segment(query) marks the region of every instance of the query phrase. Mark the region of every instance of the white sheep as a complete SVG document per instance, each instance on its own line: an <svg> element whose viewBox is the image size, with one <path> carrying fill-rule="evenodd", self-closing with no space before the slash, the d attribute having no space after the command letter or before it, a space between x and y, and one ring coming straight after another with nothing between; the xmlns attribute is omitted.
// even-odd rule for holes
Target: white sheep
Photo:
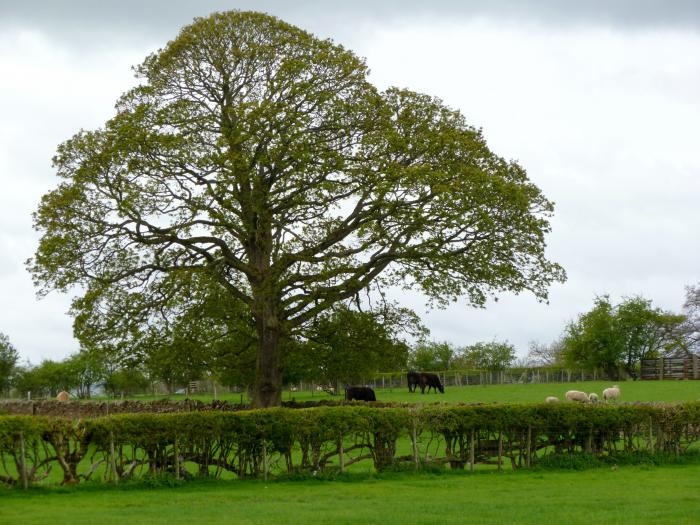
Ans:
<svg viewBox="0 0 700 525"><path fill-rule="evenodd" d="M64 402L69 400L70 399L70 395L67 391L63 390L59 392L56 398L59 401Z"/></svg>
<svg viewBox="0 0 700 525"><path fill-rule="evenodd" d="M585 402L583 403L590 401L587 393L575 390L566 391L565 398L570 401Z"/></svg>
<svg viewBox="0 0 700 525"><path fill-rule="evenodd" d="M590 393L589 396L589 401L593 403L597 403L599 400L599 396L595 393Z"/></svg>
<svg viewBox="0 0 700 525"><path fill-rule="evenodd" d="M603 398L606 402L618 398L620 395L620 389L618 385L613 385L613 387L604 389L602 394Z"/></svg>
<svg viewBox="0 0 700 525"><path fill-rule="evenodd" d="M558 403L559 401L559 399L557 397L553 396L549 396L545 398L545 403Z"/></svg>

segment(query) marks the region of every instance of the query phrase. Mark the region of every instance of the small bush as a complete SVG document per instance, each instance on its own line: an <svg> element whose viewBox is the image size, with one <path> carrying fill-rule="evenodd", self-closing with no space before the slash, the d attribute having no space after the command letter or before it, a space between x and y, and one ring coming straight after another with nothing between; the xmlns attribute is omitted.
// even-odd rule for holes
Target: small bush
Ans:
<svg viewBox="0 0 700 525"><path fill-rule="evenodd" d="M173 488L182 485L185 481L177 479L173 474L165 473L167 474L146 474L139 479L139 484L149 488Z"/></svg>
<svg viewBox="0 0 700 525"><path fill-rule="evenodd" d="M553 454L547 455L537 461L537 468L548 470L583 470L600 467L604 465L603 461L598 457L592 454L584 453L577 453L573 454Z"/></svg>

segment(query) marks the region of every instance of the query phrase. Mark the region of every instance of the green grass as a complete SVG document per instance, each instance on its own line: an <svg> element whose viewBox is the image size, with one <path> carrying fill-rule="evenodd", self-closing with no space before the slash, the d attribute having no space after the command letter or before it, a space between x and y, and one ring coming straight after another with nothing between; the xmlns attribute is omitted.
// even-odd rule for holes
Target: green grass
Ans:
<svg viewBox="0 0 700 525"><path fill-rule="evenodd" d="M6 525L59 524L188 524L199 523L274 524L311 523L404 525L408 523L444 524L457 523L596 523L700 523L700 468L696 464L679 466L602 468L579 472L563 471L533 471L469 474L464 473L426 474L397 473L378 476L350 476L347 481L223 482L195 482L172 488L147 488L142 485L114 488L99 486L88 486L71 489L45 489L0 491L0 523Z"/></svg>
<svg viewBox="0 0 700 525"><path fill-rule="evenodd" d="M541 403L548 396L553 395L563 400L566 390L581 390L588 393L595 392L601 397L603 389L613 385L610 381L588 381L586 382L489 385L483 385L455 387L447 387L444 394L436 393L424 394L407 392L407 388L376 389L377 400L391 402L424 403L442 402L453 403L497 402L502 403ZM618 383L621 388L620 402L649 401L663 401L667 402L688 401L700 399L700 381L627 381ZM286 392L282 395L285 401L293 399L299 401L329 399L341 399L343 396L332 396L323 392ZM226 393L216 396L221 399L237 402L241 401L241 394L230 394ZM204 401L211 401L213 397L211 393L189 396ZM166 396L137 396L142 400L162 399ZM170 399L185 399L184 395L170 396ZM248 401L244 394L243 400Z"/></svg>

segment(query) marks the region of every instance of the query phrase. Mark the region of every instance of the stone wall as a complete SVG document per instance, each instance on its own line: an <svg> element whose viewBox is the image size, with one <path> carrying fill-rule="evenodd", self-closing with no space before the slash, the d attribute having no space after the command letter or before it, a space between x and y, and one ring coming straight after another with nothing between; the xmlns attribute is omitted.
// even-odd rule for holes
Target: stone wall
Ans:
<svg viewBox="0 0 700 525"><path fill-rule="evenodd" d="M170 413L219 410L232 411L244 409L245 405L236 404L225 401L214 401L207 403L201 401L188 399L180 401L163 400L146 402L129 400L121 401L88 401L72 400L64 402L52 400L35 401L25 400L12 400L0 401L0 414L18 415L57 416L74 418L99 417L116 414L131 413Z"/></svg>
<svg viewBox="0 0 700 525"><path fill-rule="evenodd" d="M183 400L162 400L142 402L133 400L115 401L96 401L72 400L63 402L54 400L0 400L0 415L23 415L54 416L74 418L88 418L129 413L174 413L198 411L236 411L250 409L248 405L219 400L208 402L189 399ZM286 401L281 404L287 408L308 408L318 406L354 405L359 402L347 402L339 400L324 400L310 401ZM379 402L374 402L371 406L380 407L389 405Z"/></svg>

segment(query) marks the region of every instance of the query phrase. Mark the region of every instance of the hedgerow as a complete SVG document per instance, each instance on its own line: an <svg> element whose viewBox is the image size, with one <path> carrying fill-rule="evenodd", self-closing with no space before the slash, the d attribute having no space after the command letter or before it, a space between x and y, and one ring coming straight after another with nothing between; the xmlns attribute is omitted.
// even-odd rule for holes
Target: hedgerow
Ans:
<svg viewBox="0 0 700 525"><path fill-rule="evenodd" d="M36 483L47 477L54 467L62 472L62 484L72 484L98 476L113 482L134 477L172 475L176 480L197 476L222 476L226 472L241 479L343 471L359 461L371 461L377 471L410 465L416 468L433 468L444 463L454 469L473 468L476 463L496 464L500 469L508 461L512 469L553 462L553 457L584 454L599 458L642 452L679 456L700 438L700 402L668 405L586 405L580 404L382 406L330 406L301 409L286 408L232 412L217 411L163 414L123 414L93 419L76 419L23 416L0 416L0 480L9 485Z"/></svg>

